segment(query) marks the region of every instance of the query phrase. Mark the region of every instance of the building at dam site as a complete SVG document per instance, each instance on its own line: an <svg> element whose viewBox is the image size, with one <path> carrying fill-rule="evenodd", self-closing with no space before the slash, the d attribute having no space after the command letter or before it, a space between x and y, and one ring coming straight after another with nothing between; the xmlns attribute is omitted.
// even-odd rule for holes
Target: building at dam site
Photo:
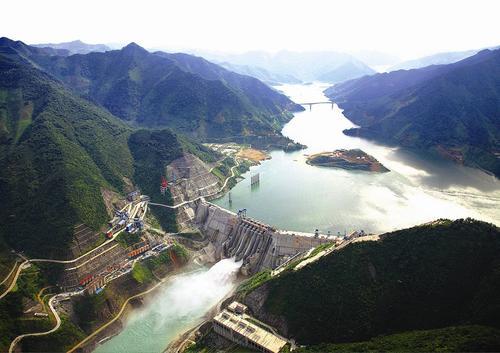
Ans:
<svg viewBox="0 0 500 353"><path fill-rule="evenodd" d="M237 302L233 302L213 319L213 327L215 332L231 341L240 345L246 347L263 352L270 353L278 353L287 343L287 341L250 321L254 318L246 314L246 306Z"/></svg>

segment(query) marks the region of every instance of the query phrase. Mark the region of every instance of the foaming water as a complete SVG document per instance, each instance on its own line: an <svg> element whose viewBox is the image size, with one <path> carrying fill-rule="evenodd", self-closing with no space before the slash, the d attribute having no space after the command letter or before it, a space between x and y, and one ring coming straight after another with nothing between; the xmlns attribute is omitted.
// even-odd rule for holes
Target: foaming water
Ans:
<svg viewBox="0 0 500 353"><path fill-rule="evenodd" d="M223 259L208 270L204 268L190 273L177 276L163 286L156 295L148 300L144 308L137 312L127 321L123 330L117 335L97 348L95 352L100 353L109 353L162 352L169 343L179 334L196 325L207 311L218 302L234 288L237 273L242 262L236 262L232 259Z"/></svg>

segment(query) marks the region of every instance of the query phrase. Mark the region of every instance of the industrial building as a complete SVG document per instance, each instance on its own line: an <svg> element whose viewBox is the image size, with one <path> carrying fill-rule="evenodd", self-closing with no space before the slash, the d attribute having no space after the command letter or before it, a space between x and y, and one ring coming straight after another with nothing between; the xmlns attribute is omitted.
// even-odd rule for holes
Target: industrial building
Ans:
<svg viewBox="0 0 500 353"><path fill-rule="evenodd" d="M214 331L225 338L242 346L267 353L279 353L287 343L287 341L249 321L250 316L246 314L246 306L237 302L233 302L213 319L213 323Z"/></svg>

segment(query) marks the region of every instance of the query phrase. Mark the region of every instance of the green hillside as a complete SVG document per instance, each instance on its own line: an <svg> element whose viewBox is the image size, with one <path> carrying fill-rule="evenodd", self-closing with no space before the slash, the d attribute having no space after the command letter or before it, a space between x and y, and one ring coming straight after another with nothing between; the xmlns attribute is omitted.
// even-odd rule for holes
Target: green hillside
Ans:
<svg viewBox="0 0 500 353"><path fill-rule="evenodd" d="M280 136L281 127L292 118L290 112L303 109L281 94L254 78L237 74L197 57L181 54L151 53L134 43L128 45L120 50L97 53L70 55L59 55L26 45L21 42L14 42L6 38L0 38L0 53L20 56L40 67L61 81L79 95L103 106L114 115L136 126L149 127L171 127L183 133L200 138L236 137L257 135L264 136Z"/></svg>
<svg viewBox="0 0 500 353"><path fill-rule="evenodd" d="M423 151L437 153L458 162L484 169L500 177L500 50L485 50L469 58L450 65L432 66L420 69L379 74L351 81L329 88L325 93L343 108L346 117L362 127L345 131L349 135L364 137Z"/></svg>
<svg viewBox="0 0 500 353"><path fill-rule="evenodd" d="M123 194L127 189L126 180L130 180L150 195L158 194L156 188L166 165L179 156L184 150L197 154L206 159L215 157L211 152L198 144L177 136L168 130L154 132L134 131L110 113L75 95L49 76L35 68L20 57L0 55L0 196L2 200L0 234L12 248L25 251L31 256L60 258L68 256L67 245L72 239L72 230L75 224L84 223L97 230L109 220L101 193L102 188L110 189ZM162 218L165 226L175 227L173 215L165 214Z"/></svg>
<svg viewBox="0 0 500 353"><path fill-rule="evenodd" d="M108 219L99 188L104 187L122 191L124 186L123 176L131 177L133 170L132 157L126 146L130 130L110 114L65 91L63 87L36 69L16 63L0 55L0 193L2 200L0 233L12 245L31 253L59 256L67 253L64 246L71 238L71 229L78 222L83 222L94 228L98 228Z"/></svg>
<svg viewBox="0 0 500 353"><path fill-rule="evenodd" d="M494 342L497 351L500 347L498 332L500 324L500 230L494 226L480 221L468 220L442 221L385 234L379 242L370 241L352 244L317 261L298 271L286 272L258 288L246 297L265 295L264 310L255 314L268 322L284 322L286 335L301 344L310 345L333 343L369 341L359 345L341 346L349 350L384 350L388 347L412 351L417 348L401 345L401 337L375 338L381 336L418 330L430 330L463 325L480 325L497 328L484 331L492 334L483 340ZM420 333L407 333L416 341L427 342L423 350L430 347L431 342ZM462 342L461 332L466 332L465 328L455 330L452 342ZM450 346L466 350L467 345Z"/></svg>
<svg viewBox="0 0 500 353"><path fill-rule="evenodd" d="M325 344L303 348L296 350L297 353L318 353L341 352L453 352L496 352L500 346L500 329L483 326L458 326L432 330L413 331L385 336L376 337L365 342L344 343L334 344Z"/></svg>

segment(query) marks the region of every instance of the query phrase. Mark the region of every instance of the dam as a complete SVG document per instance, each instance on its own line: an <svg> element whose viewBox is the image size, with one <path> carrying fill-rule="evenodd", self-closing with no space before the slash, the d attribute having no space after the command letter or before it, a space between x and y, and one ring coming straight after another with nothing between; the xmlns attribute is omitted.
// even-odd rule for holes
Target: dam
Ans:
<svg viewBox="0 0 500 353"><path fill-rule="evenodd" d="M258 220L247 217L242 213L237 214L206 200L215 198L224 193L221 189L221 181L211 173L210 166L191 154L185 153L182 157L172 162L167 168L167 176L171 181L176 174L176 181L170 184L170 189L175 206L190 200L197 200L182 205L175 210L180 229L199 229L208 243L204 250L206 257L200 262L209 262L214 263L226 258L234 258L237 262L242 261L241 272L245 275L251 275L265 269L273 270L294 256L331 240L327 236L308 233L297 233L279 230Z"/></svg>
<svg viewBox="0 0 500 353"><path fill-rule="evenodd" d="M234 258L238 261L242 261L241 272L246 275L251 275L266 269L274 269L299 253L331 241L327 236L302 233L295 233L287 231L282 231L253 219L239 215L203 200L196 201L194 208L193 225L197 227L210 242L209 249L213 261L218 261L224 258Z"/></svg>

